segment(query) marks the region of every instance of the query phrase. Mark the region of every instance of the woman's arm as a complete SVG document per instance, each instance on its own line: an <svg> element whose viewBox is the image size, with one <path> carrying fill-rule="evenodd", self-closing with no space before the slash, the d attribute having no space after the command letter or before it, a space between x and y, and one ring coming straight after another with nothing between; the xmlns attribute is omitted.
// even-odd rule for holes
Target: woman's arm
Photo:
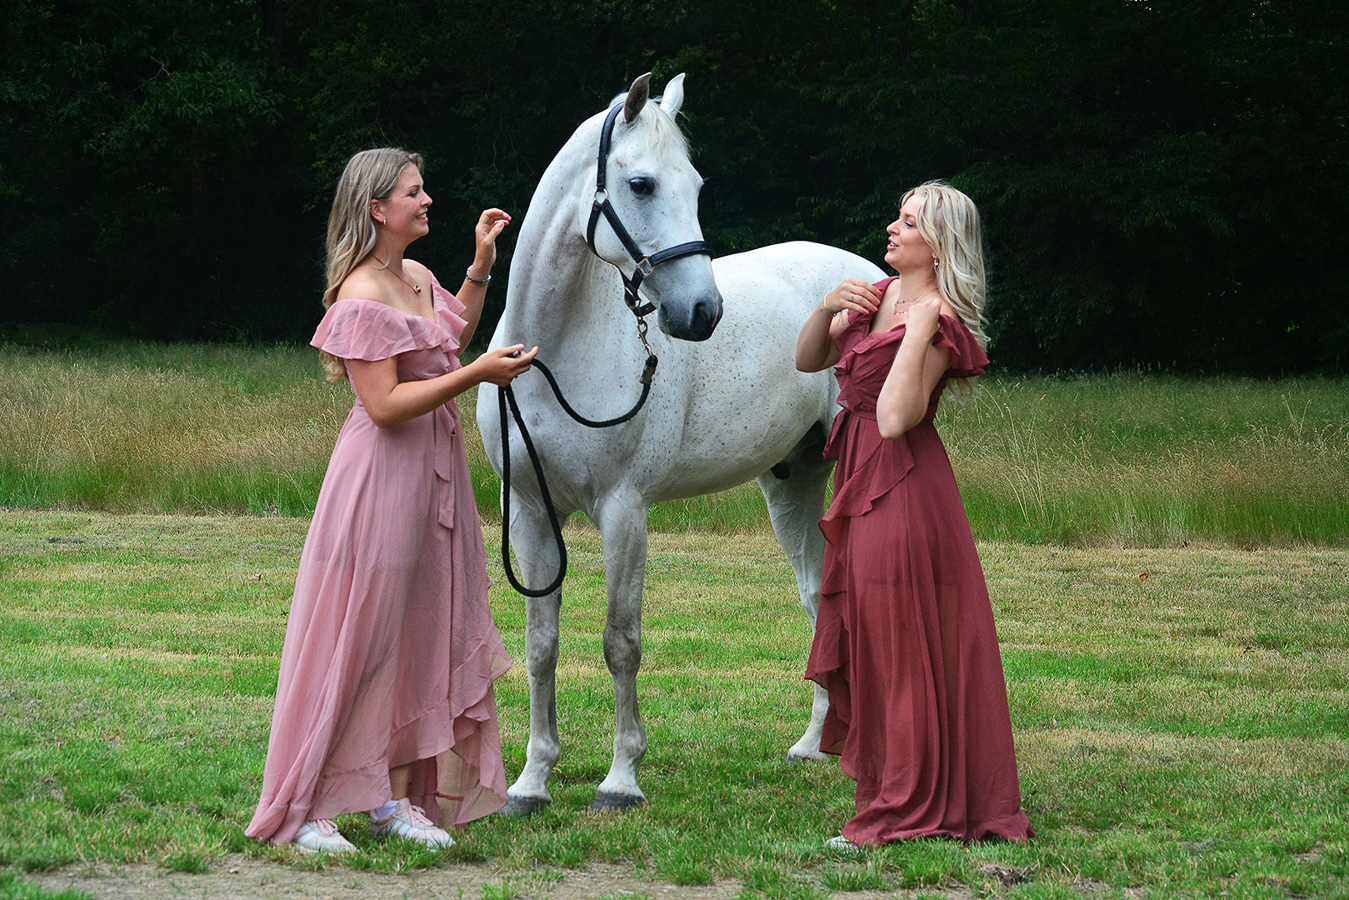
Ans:
<svg viewBox="0 0 1349 900"><path fill-rule="evenodd" d="M517 376L527 370L538 351L537 347L517 357L510 357L511 353L523 351L523 344L486 352L468 365L449 373L426 380L399 382L396 357L377 361L347 360L346 364L351 383L371 419L376 425L385 428L406 422L430 412L477 384L488 382L500 386L508 384Z"/></svg>
<svg viewBox="0 0 1349 900"><path fill-rule="evenodd" d="M850 317L837 315L841 311L852 310L874 314L880 299L880 293L872 284L855 279L847 279L837 288L827 294L806 320L798 336L795 359L797 371L816 372L832 366L838 362L840 355L833 339L847 327Z"/></svg>
<svg viewBox="0 0 1349 900"><path fill-rule="evenodd" d="M881 436L888 440L896 439L921 422L926 414L931 396L941 378L950 366L951 353L947 347L935 348L930 345L937 331L941 302L935 297L912 306L906 314L904 336L877 401L877 420Z"/></svg>
<svg viewBox="0 0 1349 900"><path fill-rule="evenodd" d="M482 212L475 228L475 258L456 296L467 308L464 316L466 325L460 339L461 347L467 346L479 322L487 289L486 281L490 280L491 271L496 259L496 239L511 220L510 214L496 208L490 208Z"/></svg>

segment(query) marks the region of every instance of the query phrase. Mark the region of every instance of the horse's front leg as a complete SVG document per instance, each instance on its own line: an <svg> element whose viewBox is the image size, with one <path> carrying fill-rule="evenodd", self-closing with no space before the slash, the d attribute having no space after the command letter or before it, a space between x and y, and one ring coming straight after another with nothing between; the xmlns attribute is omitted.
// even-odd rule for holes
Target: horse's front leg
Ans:
<svg viewBox="0 0 1349 900"><path fill-rule="evenodd" d="M525 766L517 780L508 790L507 815L530 816L552 801L546 785L560 756L556 711L556 670L558 658L561 590L545 596L526 598L526 658L530 697L530 729ZM543 587L555 577L559 560L549 521L540 500L513 493L511 542L520 563L520 579L527 588ZM565 519L564 511L558 510L559 522Z"/></svg>
<svg viewBox="0 0 1349 900"><path fill-rule="evenodd" d="M605 658L614 682L616 719L612 764L608 774L599 787L592 810L623 810L646 801L636 781L637 768L647 749L647 739L640 715L636 687L636 677L641 663L641 614L647 546L647 506L639 498L626 497L611 499L604 507L599 521L605 558L608 595L607 621L603 637Z"/></svg>

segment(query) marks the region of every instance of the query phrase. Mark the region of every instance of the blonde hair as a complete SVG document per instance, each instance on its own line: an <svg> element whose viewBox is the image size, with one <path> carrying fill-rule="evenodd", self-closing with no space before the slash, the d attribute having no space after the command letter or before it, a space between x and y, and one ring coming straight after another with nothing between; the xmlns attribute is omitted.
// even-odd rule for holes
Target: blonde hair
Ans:
<svg viewBox="0 0 1349 900"><path fill-rule="evenodd" d="M359 152L350 158L339 180L329 218L326 243L326 286L322 299L325 310L331 307L342 283L355 267L369 255L377 242L378 230L369 208L371 199L386 201L396 187L403 171L410 164L422 170L423 160L420 155L396 148L380 148ZM347 378L343 360L321 351L321 361L330 382Z"/></svg>
<svg viewBox="0 0 1349 900"><path fill-rule="evenodd" d="M955 310L980 347L986 350L989 341L983 329L987 322L984 312L987 288L980 219L977 207L966 194L937 179L909 190L901 200L901 207L912 197L919 197L919 207L916 218L918 231L933 250L938 289ZM952 379L949 385L957 402L966 399L975 392L974 378Z"/></svg>

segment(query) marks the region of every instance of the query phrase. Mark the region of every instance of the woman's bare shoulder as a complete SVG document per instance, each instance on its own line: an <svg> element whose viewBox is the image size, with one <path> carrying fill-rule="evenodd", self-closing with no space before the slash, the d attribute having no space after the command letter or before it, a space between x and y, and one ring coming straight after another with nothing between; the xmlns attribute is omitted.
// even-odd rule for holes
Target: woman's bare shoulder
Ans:
<svg viewBox="0 0 1349 900"><path fill-rule="evenodd" d="M367 267L357 266L343 281L338 289L335 300L354 299L367 299L388 303L385 286L379 281Z"/></svg>
<svg viewBox="0 0 1349 900"><path fill-rule="evenodd" d="M415 260L405 258L404 263L419 280L428 279L432 278L432 273L427 266Z"/></svg>

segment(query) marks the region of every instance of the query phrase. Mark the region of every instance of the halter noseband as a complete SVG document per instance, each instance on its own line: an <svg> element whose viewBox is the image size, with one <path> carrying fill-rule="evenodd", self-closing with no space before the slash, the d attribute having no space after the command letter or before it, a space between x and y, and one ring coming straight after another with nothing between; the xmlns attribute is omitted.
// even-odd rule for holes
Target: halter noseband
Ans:
<svg viewBox="0 0 1349 900"><path fill-rule="evenodd" d="M635 264L634 275L629 277L618 267L624 283L625 302L630 310L640 319L656 309L653 303L642 303L638 292L643 279L651 274L655 267L665 262L685 256L699 254L714 255L710 244L703 240L686 242L648 255L643 253L622 223L607 194L606 186L607 164L615 121L624 104L616 104L607 115L602 128L598 151L596 190L587 228L586 240L591 250L598 257L594 239L596 226L600 215L604 216Z"/></svg>

